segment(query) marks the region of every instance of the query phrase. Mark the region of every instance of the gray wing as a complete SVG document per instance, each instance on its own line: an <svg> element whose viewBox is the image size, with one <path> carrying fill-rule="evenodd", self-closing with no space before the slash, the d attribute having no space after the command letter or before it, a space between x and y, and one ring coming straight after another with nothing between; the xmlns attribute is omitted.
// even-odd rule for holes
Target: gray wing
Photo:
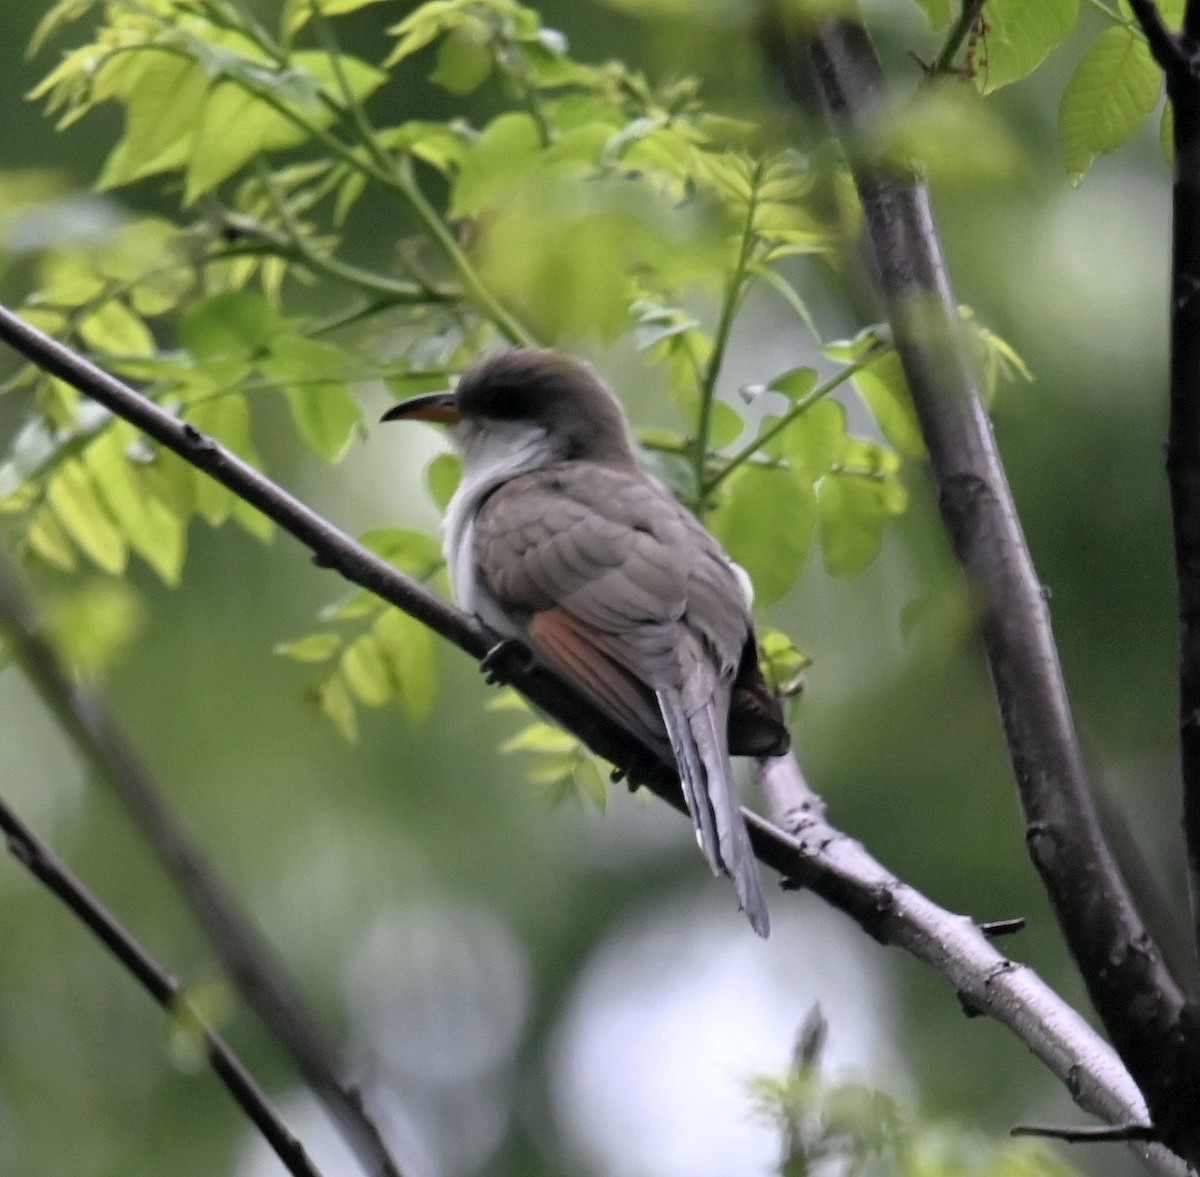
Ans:
<svg viewBox="0 0 1200 1177"><path fill-rule="evenodd" d="M520 476L495 491L480 508L475 525L475 555L483 583L523 630L536 656L582 689L599 707L662 755L672 752L700 842L714 872L730 874L753 926L765 936L768 917L733 783L726 744L731 684L750 633L750 620L740 581L716 540L656 482L637 474L594 464L569 463Z"/></svg>

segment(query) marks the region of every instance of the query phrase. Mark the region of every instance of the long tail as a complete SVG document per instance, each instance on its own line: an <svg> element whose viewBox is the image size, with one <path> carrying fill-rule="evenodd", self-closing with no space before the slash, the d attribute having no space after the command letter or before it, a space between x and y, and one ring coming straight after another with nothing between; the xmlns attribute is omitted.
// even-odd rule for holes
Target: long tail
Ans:
<svg viewBox="0 0 1200 1177"><path fill-rule="evenodd" d="M689 714L680 691L672 688L657 691L657 698L679 770L685 799L703 851L714 873L727 875L732 879L738 899L755 932L765 939L769 934L769 918L759 872L749 841L733 781L722 714L711 694L704 704Z"/></svg>

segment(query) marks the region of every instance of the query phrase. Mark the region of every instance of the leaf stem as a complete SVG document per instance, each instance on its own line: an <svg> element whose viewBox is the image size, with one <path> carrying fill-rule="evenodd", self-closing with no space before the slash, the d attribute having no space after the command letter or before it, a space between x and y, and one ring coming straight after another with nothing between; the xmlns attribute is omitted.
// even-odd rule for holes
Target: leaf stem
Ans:
<svg viewBox="0 0 1200 1177"><path fill-rule="evenodd" d="M702 496L706 498L710 494L739 467L744 464L764 446L790 425L808 409L878 358L887 349L875 348L797 401L788 412L744 446L710 479L702 485Z"/></svg>
<svg viewBox="0 0 1200 1177"><path fill-rule="evenodd" d="M704 477L712 423L716 386L723 364L735 314L743 293L749 262L755 239L754 227L759 185L765 163L761 160L756 163L750 182L750 192L735 263L726 287L712 349L700 388L700 405L695 442L692 458L695 482L699 490L698 510L703 513L706 490Z"/></svg>

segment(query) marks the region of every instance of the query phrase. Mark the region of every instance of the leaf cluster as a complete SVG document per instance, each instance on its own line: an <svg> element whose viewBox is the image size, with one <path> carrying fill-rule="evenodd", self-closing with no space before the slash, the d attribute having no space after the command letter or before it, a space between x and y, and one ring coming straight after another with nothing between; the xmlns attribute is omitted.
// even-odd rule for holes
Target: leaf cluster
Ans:
<svg viewBox="0 0 1200 1177"><path fill-rule="evenodd" d="M813 341L826 367L767 373L751 388L729 389L724 367L729 339L749 295L760 287L817 337L801 286L808 264L840 265L860 226L847 171L767 141L754 125L708 108L690 79L657 85L622 64L578 61L563 36L517 0L430 0L391 25L380 62L365 61L340 48L337 21L380 0L285 0L268 23L236 0L63 0L48 11L33 39L36 50L92 14L91 38L66 52L33 93L66 129L105 103L120 107L125 125L96 182L105 191L156 178L179 198L178 220L132 219L90 246L68 243L40 251L25 312L254 464L262 462L254 436L270 399L283 403L299 438L319 458L338 461L361 431L360 394L380 383L398 397L440 386L480 351L501 344L576 344L628 337L671 395L677 423L644 436L655 467L712 526L755 580L761 605L781 599L796 582L816 544L833 576L856 576L877 557L889 521L906 508L901 463L923 453L902 370L883 333L868 330L849 342ZM0 468L0 506L29 555L64 572L89 564L115 577L135 554L171 585L180 580L191 522L234 523L267 540L271 525L225 490L87 405L58 381L26 371L9 383L30 396L30 418ZM429 709L433 662L427 641L409 621L358 598L329 606L317 631L281 647L282 654L323 667L312 696L343 733L354 735L358 710L398 699L414 719ZM377 124L372 115L388 88L429 83L458 98L486 96L486 117ZM343 240L367 195L395 206L399 228L366 266L349 258ZM432 576L438 563L431 538L392 530L366 537L405 570ZM1014 359L1004 343L969 320L963 329L998 371ZM433 497L444 504L458 478L454 460L441 456L427 471ZM320 318L296 308L312 283L337 293L336 309ZM878 430L851 432L843 395L855 387Z"/></svg>

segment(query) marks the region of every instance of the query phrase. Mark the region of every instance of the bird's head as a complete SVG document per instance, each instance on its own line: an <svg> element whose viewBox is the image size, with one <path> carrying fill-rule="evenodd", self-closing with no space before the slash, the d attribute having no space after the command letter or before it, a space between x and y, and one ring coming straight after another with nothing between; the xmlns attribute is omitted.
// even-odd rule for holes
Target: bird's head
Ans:
<svg viewBox="0 0 1200 1177"><path fill-rule="evenodd" d="M382 420L414 419L449 424L454 443L469 467L475 454L492 453L498 445L524 452L538 452L540 466L566 460L587 460L621 466L635 466L634 445L628 422L619 400L589 365L550 350L516 349L488 356L465 371L453 390L422 395L400 403L384 414Z"/></svg>

